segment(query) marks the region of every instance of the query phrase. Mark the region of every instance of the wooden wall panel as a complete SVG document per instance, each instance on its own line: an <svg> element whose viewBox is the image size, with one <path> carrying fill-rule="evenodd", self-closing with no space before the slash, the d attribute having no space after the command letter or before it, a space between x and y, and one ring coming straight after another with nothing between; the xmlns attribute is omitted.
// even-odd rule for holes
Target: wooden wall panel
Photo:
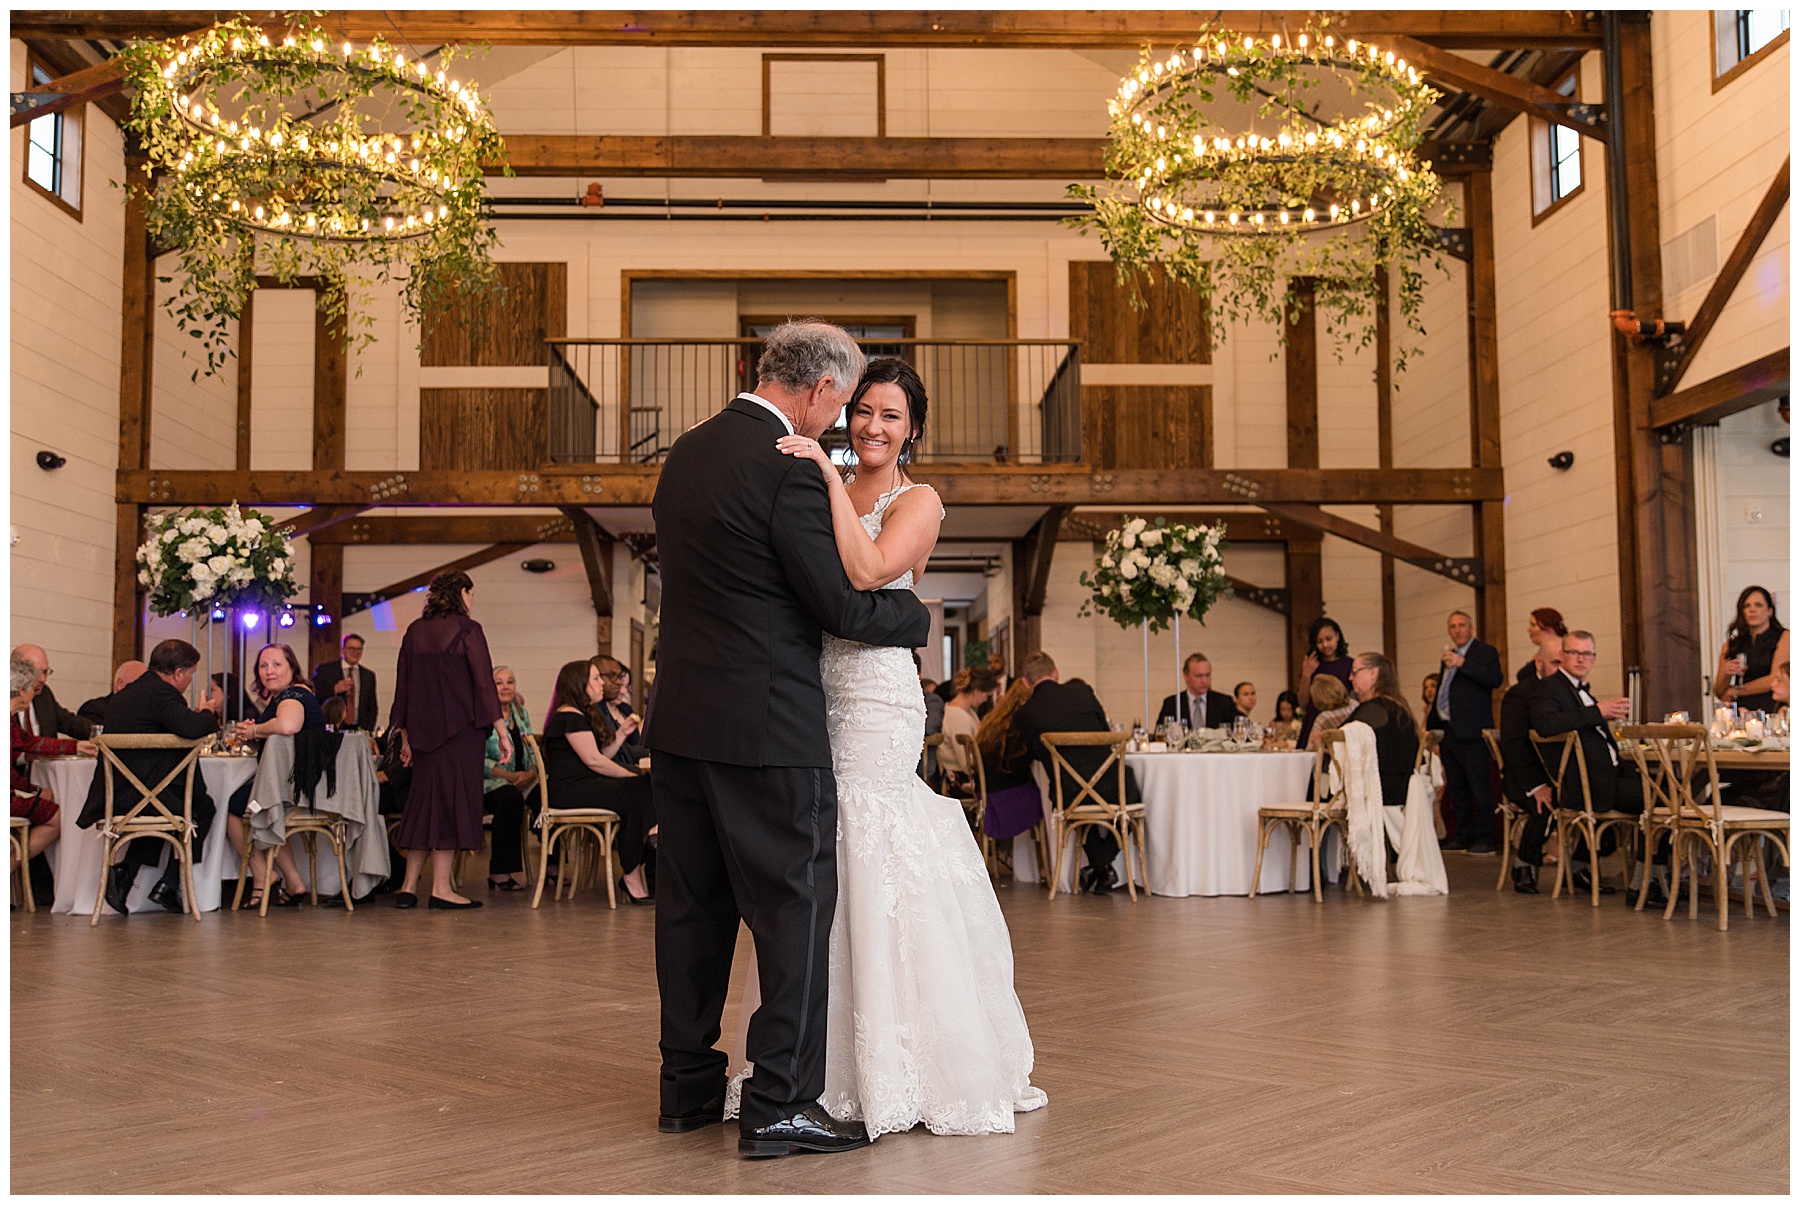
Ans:
<svg viewBox="0 0 1800 1205"><path fill-rule="evenodd" d="M1166 278L1159 267L1144 288L1147 305L1142 311L1131 308L1128 288L1119 281L1111 261L1075 261L1070 263L1070 337L1084 340L1083 362L1137 364L1211 364L1210 334L1204 308L1196 291Z"/></svg>
<svg viewBox="0 0 1800 1205"><path fill-rule="evenodd" d="M474 366L525 366L545 363L543 340L567 335L567 265L563 263L497 263L496 279L501 288L479 303L482 307L472 335L455 310L426 318L421 348L422 367Z"/></svg>
<svg viewBox="0 0 1800 1205"><path fill-rule="evenodd" d="M536 469L544 463L547 446L547 390L482 388L446 389L420 389L420 469L425 470L495 470Z"/></svg>
<svg viewBox="0 0 1800 1205"><path fill-rule="evenodd" d="M1088 386L1083 389L1086 460L1101 468L1181 468L1210 466L1212 457L1210 421L1212 388L1208 386Z"/></svg>

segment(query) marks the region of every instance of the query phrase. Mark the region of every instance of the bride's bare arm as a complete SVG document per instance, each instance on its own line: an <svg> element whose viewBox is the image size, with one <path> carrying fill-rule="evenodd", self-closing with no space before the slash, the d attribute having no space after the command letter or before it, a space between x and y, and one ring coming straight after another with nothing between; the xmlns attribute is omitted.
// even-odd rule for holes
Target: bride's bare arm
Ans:
<svg viewBox="0 0 1800 1205"><path fill-rule="evenodd" d="M922 568L937 539L943 511L934 492L928 488L908 490L888 506L879 539L870 540L837 469L816 442L801 436L787 436L778 441L778 450L814 461L821 469L829 493L834 536L841 560L852 585L859 590L875 589L894 581L911 568Z"/></svg>

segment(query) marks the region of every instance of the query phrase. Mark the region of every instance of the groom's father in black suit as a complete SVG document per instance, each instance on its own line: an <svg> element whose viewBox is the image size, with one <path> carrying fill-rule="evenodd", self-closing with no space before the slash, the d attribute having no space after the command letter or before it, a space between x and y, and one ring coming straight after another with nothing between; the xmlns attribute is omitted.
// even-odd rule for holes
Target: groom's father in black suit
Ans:
<svg viewBox="0 0 1800 1205"><path fill-rule="evenodd" d="M1482 733L1495 725L1493 692L1505 684L1506 676L1495 647L1477 639L1472 618L1464 611L1453 611L1446 622L1449 642L1442 655L1442 675L1433 712L1427 718L1427 726L1445 732L1439 748L1456 831L1444 848L1465 850L1476 855L1496 854L1496 808L1489 776L1491 761Z"/></svg>
<svg viewBox="0 0 1800 1205"><path fill-rule="evenodd" d="M809 321L784 324L768 335L758 366L758 394L744 394L676 441L663 466L653 504L662 586L658 666L645 729L660 827L656 947L661 1006L661 1120L663 1132L683 1132L721 1119L728 1060L717 1043L740 918L748 922L755 946L762 1002L748 1026L746 1054L756 1067L741 1096L739 1148L752 1157L848 1149L868 1142L862 1123L836 1123L817 1102L824 1085L828 944L837 898L837 804L819 666L822 633L879 646L919 647L929 639L930 613L909 590L853 590L836 551L826 489L814 463L778 453L775 441L792 432L816 438L835 420L860 376L865 360L853 340L837 326Z"/></svg>

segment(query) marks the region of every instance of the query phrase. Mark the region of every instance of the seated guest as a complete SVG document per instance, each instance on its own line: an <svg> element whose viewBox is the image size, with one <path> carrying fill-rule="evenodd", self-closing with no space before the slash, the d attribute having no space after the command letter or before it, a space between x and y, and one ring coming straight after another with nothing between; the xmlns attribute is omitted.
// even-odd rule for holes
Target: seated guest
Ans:
<svg viewBox="0 0 1800 1205"><path fill-rule="evenodd" d="M1291 742L1297 740L1300 725L1299 704L1296 694L1292 691L1282 691L1277 697L1275 718L1271 727L1274 735Z"/></svg>
<svg viewBox="0 0 1800 1205"><path fill-rule="evenodd" d="M620 816L614 847L624 876L618 885L633 904L650 904L652 899L642 873L650 838L657 834L650 778L621 766L612 759L625 739L638 728L635 715L615 730L597 735L593 717L604 692L599 670L587 660L567 662L558 673L552 710L540 740L544 758L543 773L550 806L556 810L606 808Z"/></svg>
<svg viewBox="0 0 1800 1205"><path fill-rule="evenodd" d="M220 689L224 696L223 717L226 721L235 722L252 717L261 709L252 703L250 696L243 689L238 675L230 672L218 672L211 675L210 681Z"/></svg>
<svg viewBox="0 0 1800 1205"><path fill-rule="evenodd" d="M494 667L494 683L511 744L512 758L501 760L498 730L490 729L484 756L483 811L492 818L488 887L493 890L520 891L526 888L520 877L524 868L523 824L528 804L535 809L537 796L537 765L523 737L532 732L530 714L517 689L516 677L509 666Z"/></svg>
<svg viewBox="0 0 1800 1205"><path fill-rule="evenodd" d="M1029 754L1050 772L1052 764L1042 738L1045 733L1110 731L1107 715L1089 685L1078 679L1062 684L1055 662L1046 652L1031 653L1025 660L1023 677L1032 693L1013 716L1012 728ZM1079 890L1100 894L1112 890L1118 879L1112 863L1119 853L1118 839L1102 828L1088 827L1083 840L1088 862L1080 877ZM1060 754L1076 772L1086 775L1096 772L1110 754L1103 746L1065 748ZM1097 785L1097 793L1109 803L1139 802L1135 777L1128 769L1125 801L1117 799L1118 781L1116 771L1109 771ZM1064 772L1063 800L1071 803L1080 785Z"/></svg>
<svg viewBox="0 0 1800 1205"><path fill-rule="evenodd" d="M1309 687L1311 707L1308 714L1312 717L1312 724L1307 736L1306 750L1314 752L1322 750L1324 733L1342 725L1355 709L1356 704L1343 684L1335 676L1327 674L1314 674Z"/></svg>
<svg viewBox="0 0 1800 1205"><path fill-rule="evenodd" d="M1434 672L1426 675L1421 685L1421 700L1428 730L1435 728L1436 703L1442 675ZM1560 664L1560 649L1557 657Z"/></svg>
<svg viewBox="0 0 1800 1205"><path fill-rule="evenodd" d="M1502 754L1501 786L1503 795L1526 814L1512 872L1515 891L1521 894L1538 894L1537 876L1543 862L1543 847L1554 802L1550 779L1529 736L1531 725L1529 708L1530 696L1540 679L1536 676L1518 681L1506 691L1501 701L1498 739ZM1548 672L1556 672L1561 666L1560 641L1548 663ZM1536 675L1543 662L1536 658L1525 664Z"/></svg>
<svg viewBox="0 0 1800 1205"><path fill-rule="evenodd" d="M1018 710L1032 696L1032 688L1023 678L1015 680L997 700L986 703L987 714L980 719L976 739L988 791L987 807L981 830L987 838L1006 842L1039 826L1044 818L1043 799L1030 773L1030 753L1012 722Z"/></svg>
<svg viewBox="0 0 1800 1205"><path fill-rule="evenodd" d="M91 737L89 721L62 708L49 687L48 680L54 673L45 650L34 644L22 644L13 648L13 655L33 665L37 676L38 692L24 718L24 726L30 735L51 738L67 736L80 740Z"/></svg>
<svg viewBox="0 0 1800 1205"><path fill-rule="evenodd" d="M285 642L262 646L255 661L256 684L251 695L264 705L257 717L237 722L235 734L239 740L258 740L275 734L294 735L304 730L324 731L327 720L315 693L304 678L296 654ZM277 849L276 858L285 886L275 886L270 906L295 906L309 893L290 848L286 844ZM244 817L254 782L246 782L228 800L227 835L234 849L243 850L248 829ZM259 908L270 885L264 856L252 856L250 860L255 887L240 906L245 909Z"/></svg>
<svg viewBox="0 0 1800 1205"><path fill-rule="evenodd" d="M170 639L157 644L148 658L148 672L118 691L105 709L104 729L107 735L173 735L190 741L209 736L217 730L223 697L216 687L211 687L197 709L190 709L183 696L192 684L200 658L198 650L184 640ZM157 838L139 838L126 845L118 863L107 870L105 901L123 915L139 869L155 863L168 846ZM119 750L119 759L148 787L153 786L183 761L187 751L178 749ZM196 772L192 781L193 856L196 864L203 859L205 842L216 808L207 792L203 776ZM171 853L166 869L150 893L151 900L171 912L184 911L180 890L180 863ZM105 776L96 772L77 825L88 829L105 819ZM137 802L136 791L121 774L114 773L115 816L125 815ZM159 795L161 804L178 817L181 813L185 774L174 778Z"/></svg>
<svg viewBox="0 0 1800 1205"><path fill-rule="evenodd" d="M343 698L334 696L323 701L320 706L326 729L330 731L338 731L344 728L344 720L346 713L346 708Z"/></svg>
<svg viewBox="0 0 1800 1205"><path fill-rule="evenodd" d="M127 660L117 668L113 681L111 694L96 697L85 702L78 708L76 714L90 723L104 725L104 708L115 694L147 671L147 666L140 660Z"/></svg>
<svg viewBox="0 0 1800 1205"><path fill-rule="evenodd" d="M963 736L977 739L980 727L977 709L991 698L997 687L997 682L992 672L984 667L960 670L953 678L955 692L945 707L942 728L946 740L940 748L939 764L948 772L967 778L974 775L974 767L968 764L965 752L956 738Z"/></svg>
<svg viewBox="0 0 1800 1205"><path fill-rule="evenodd" d="M1251 681L1240 682L1234 689L1233 698L1237 715L1245 719L1250 719L1257 703L1257 695L1255 686Z"/></svg>
<svg viewBox="0 0 1800 1205"><path fill-rule="evenodd" d="M1183 665L1184 690L1165 698L1157 712L1154 722L1158 727L1170 720L1178 720L1191 728L1229 728L1239 712L1232 696L1211 689L1212 667L1205 654L1196 652L1188 656Z"/></svg>
<svg viewBox="0 0 1800 1205"><path fill-rule="evenodd" d="M610 743L616 730L626 734L613 759L626 769L636 773L643 758L649 756L649 749L638 740L642 721L634 712L626 698L630 672L615 658L602 654L589 659L600 675L602 700L589 710L597 735L603 734L602 741Z"/></svg>
<svg viewBox="0 0 1800 1205"><path fill-rule="evenodd" d="M1420 743L1418 724L1401 694L1397 674L1392 663L1381 653L1365 652L1354 656L1351 682L1358 704L1343 723L1362 722L1374 730L1378 771L1384 807L1405 807L1408 785Z"/></svg>
<svg viewBox="0 0 1800 1205"><path fill-rule="evenodd" d="M95 753L94 746L85 741L31 736L21 723L20 715L29 709L38 689L38 671L32 663L14 654L11 664L12 816L26 818L30 825L27 836L27 862L56 841L60 833L59 808L51 792L34 784L28 774L29 759L34 756L66 756ZM10 865L17 867L16 855Z"/></svg>
<svg viewBox="0 0 1800 1205"><path fill-rule="evenodd" d="M928 736L941 734L947 701L934 692L938 684L924 676L921 660L917 652L913 650L912 658L920 684L925 711L924 735ZM924 750L920 769L923 779L929 784L937 781L939 771L937 749L928 747Z"/></svg>

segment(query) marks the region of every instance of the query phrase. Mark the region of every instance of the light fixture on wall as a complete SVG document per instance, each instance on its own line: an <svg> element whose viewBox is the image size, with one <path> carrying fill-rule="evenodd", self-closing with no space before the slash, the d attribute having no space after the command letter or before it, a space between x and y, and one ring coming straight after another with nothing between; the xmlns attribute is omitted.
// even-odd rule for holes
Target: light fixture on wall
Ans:
<svg viewBox="0 0 1800 1205"><path fill-rule="evenodd" d="M1572 467L1575 459L1573 451L1563 450L1548 458L1548 463L1554 470L1565 471Z"/></svg>
<svg viewBox="0 0 1800 1205"><path fill-rule="evenodd" d="M556 566L554 561L546 558L532 558L521 562L521 568L527 572L537 574L549 573L554 570Z"/></svg>
<svg viewBox="0 0 1800 1205"><path fill-rule="evenodd" d="M1776 456L1784 459L1789 457L1790 443L1788 437L1782 437L1770 443L1770 451Z"/></svg>
<svg viewBox="0 0 1800 1205"><path fill-rule="evenodd" d="M36 455L36 463L41 470L50 471L62 468L67 462L66 457L49 450L40 450Z"/></svg>

